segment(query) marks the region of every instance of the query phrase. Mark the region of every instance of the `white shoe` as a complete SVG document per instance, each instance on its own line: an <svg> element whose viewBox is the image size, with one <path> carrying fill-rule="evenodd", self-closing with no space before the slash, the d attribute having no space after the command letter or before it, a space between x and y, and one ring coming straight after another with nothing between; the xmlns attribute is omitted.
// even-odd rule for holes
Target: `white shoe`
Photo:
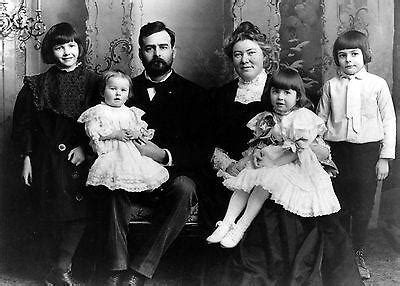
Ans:
<svg viewBox="0 0 400 286"><path fill-rule="evenodd" d="M206 240L209 244L213 243L217 243L221 241L227 233L228 233L232 226L231 224L228 224L222 221L218 221L216 224L217 227L211 235L206 238Z"/></svg>
<svg viewBox="0 0 400 286"><path fill-rule="evenodd" d="M238 225L234 225L229 231L223 238L220 242L220 243L223 248L232 248L236 246L243 237L244 235L245 229L237 226Z"/></svg>

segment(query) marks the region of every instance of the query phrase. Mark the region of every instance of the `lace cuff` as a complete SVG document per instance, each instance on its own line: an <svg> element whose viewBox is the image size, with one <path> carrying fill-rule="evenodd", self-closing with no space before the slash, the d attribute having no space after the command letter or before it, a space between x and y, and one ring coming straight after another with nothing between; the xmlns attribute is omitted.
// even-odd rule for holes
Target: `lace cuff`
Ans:
<svg viewBox="0 0 400 286"><path fill-rule="evenodd" d="M236 161L230 158L227 153L226 153L221 149L217 147L214 150L213 157L212 155L211 161L213 165L213 168L217 170L226 170L227 167L232 163L236 162Z"/></svg>

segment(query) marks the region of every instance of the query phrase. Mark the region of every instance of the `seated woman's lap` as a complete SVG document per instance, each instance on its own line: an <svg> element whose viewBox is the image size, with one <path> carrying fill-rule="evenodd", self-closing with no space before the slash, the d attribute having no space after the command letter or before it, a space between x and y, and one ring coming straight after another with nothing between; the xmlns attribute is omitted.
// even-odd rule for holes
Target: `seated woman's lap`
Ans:
<svg viewBox="0 0 400 286"><path fill-rule="evenodd" d="M355 266L352 255L351 248L347 235L334 215L316 218L304 218L286 211L279 205L268 199L262 210L253 222L241 244L234 250L226 265L223 285L300 285L304 282L313 285L349 285L359 282L358 271Z"/></svg>

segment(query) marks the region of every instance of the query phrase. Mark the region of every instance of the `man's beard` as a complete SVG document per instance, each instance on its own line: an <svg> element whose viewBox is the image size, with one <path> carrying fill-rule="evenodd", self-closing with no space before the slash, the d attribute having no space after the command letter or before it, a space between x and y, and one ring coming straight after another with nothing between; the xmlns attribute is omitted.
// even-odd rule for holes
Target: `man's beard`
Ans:
<svg viewBox="0 0 400 286"><path fill-rule="evenodd" d="M154 58L149 62L144 65L145 69L147 73L150 77L156 77L161 76L165 74L171 69L172 63L168 63L164 60L160 58Z"/></svg>

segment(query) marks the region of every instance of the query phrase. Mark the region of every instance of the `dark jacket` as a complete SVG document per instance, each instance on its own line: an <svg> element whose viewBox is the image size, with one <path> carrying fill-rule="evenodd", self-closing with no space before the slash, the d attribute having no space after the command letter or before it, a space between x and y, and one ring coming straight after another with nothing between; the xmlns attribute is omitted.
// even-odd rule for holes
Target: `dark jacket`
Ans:
<svg viewBox="0 0 400 286"><path fill-rule="evenodd" d="M88 150L88 139L85 134L83 126L76 121L79 114L93 104L97 95L98 77L93 73L80 66L71 72L65 72L53 67L44 73L38 75L25 77L23 86L18 95L14 108L12 138L21 156L30 155L32 167L32 187L44 219L59 221L71 220L84 217L86 213L86 208L82 193L86 179L88 167L85 163L77 167L70 163L67 158L69 151L80 145Z"/></svg>
<svg viewBox="0 0 400 286"><path fill-rule="evenodd" d="M206 138L206 128L209 128L208 124L207 105L207 98L202 88L179 75L173 72L166 81L160 84L156 88L156 94L151 101L147 91L149 85L143 73L133 79L133 97L127 102L127 106L135 106L145 111L147 113L141 118L149 124L149 128L155 129L155 135L152 141L161 148L165 148L170 151L172 156L173 166L168 168L170 173L171 179L180 174L197 177L200 167L209 162L210 156L210 147Z"/></svg>

